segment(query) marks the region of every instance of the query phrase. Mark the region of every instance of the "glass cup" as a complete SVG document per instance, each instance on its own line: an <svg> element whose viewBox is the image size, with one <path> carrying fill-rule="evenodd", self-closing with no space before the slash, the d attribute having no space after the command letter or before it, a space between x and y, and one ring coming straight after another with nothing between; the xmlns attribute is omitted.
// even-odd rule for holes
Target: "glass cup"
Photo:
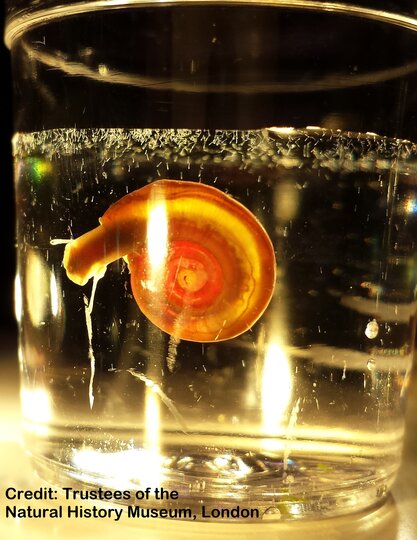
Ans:
<svg viewBox="0 0 417 540"><path fill-rule="evenodd" d="M200 519L286 519L337 515L362 509L384 500L399 468L403 435L403 413L415 331L417 256L417 21L403 8L389 12L378 2L343 3L265 1L109 2L11 2L5 39L11 50L14 70L15 116L14 152L17 211L18 276L16 282L16 308L20 326L21 387L26 447L40 476L57 485L139 491L155 487L179 491L178 500L142 500L142 507L188 508Z"/></svg>

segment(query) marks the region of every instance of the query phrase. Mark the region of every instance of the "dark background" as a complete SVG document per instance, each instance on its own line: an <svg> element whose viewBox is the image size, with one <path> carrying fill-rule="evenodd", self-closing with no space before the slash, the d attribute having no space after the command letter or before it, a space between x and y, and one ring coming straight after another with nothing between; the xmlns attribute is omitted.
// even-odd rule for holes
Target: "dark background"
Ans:
<svg viewBox="0 0 417 540"><path fill-rule="evenodd" d="M14 207L11 148L12 124L12 87L10 67L10 53L3 42L4 26L4 3L0 8L1 43L0 47L1 65L2 106L0 107L1 141L1 180L0 203L1 244L0 271L0 349L9 344L14 342L16 333L13 312L13 283L15 270Z"/></svg>

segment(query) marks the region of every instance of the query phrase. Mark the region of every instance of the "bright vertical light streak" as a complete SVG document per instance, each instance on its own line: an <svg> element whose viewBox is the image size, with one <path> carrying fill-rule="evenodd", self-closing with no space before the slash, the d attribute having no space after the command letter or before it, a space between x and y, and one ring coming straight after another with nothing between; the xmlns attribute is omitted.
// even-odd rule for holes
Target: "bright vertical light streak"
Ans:
<svg viewBox="0 0 417 540"><path fill-rule="evenodd" d="M161 201L150 204L152 205L149 211L149 215L147 227L147 251L150 270L150 280L154 290L157 290L157 285L161 275L161 270L163 269L168 249L168 226L167 213L165 201Z"/></svg>
<svg viewBox="0 0 417 540"><path fill-rule="evenodd" d="M46 435L48 432L48 425L52 417L52 410L48 393L43 389L31 389L21 388L21 400L22 416L27 423L25 428L40 435Z"/></svg>
<svg viewBox="0 0 417 540"><path fill-rule="evenodd" d="M51 311L53 316L57 316L59 308L58 294L57 283L55 276L53 272L51 272L50 279L50 293Z"/></svg>
<svg viewBox="0 0 417 540"><path fill-rule="evenodd" d="M287 408L290 402L292 391L292 379L289 362L284 350L278 343L272 343L268 345L264 360L264 364L262 376L262 429L265 435L275 435L283 422Z"/></svg>
<svg viewBox="0 0 417 540"><path fill-rule="evenodd" d="M20 278L19 274L16 274L15 278L14 287L14 291L15 315L17 322L21 322L22 312L22 291Z"/></svg>
<svg viewBox="0 0 417 540"><path fill-rule="evenodd" d="M145 419L144 442L144 452L146 456L146 463L140 472L140 481L144 486L157 487L161 485L162 477L162 472L161 467L162 461L160 453L160 405L159 398L154 391L152 387L146 387L145 402Z"/></svg>
<svg viewBox="0 0 417 540"><path fill-rule="evenodd" d="M30 320L34 327L38 327L44 324L49 312L48 297L49 299L49 279L50 271L40 253L31 248L27 255L27 259L25 267L25 285L24 289L25 299L25 314L27 310Z"/></svg>
<svg viewBox="0 0 417 540"><path fill-rule="evenodd" d="M155 301L164 301L162 281L164 277L166 259L168 251L168 224L166 203L162 200L152 200L150 203L147 227L147 252L149 267L149 279L147 287L155 293ZM140 481L145 486L156 487L161 484L162 478L160 447L160 399L155 390L150 380L146 382L145 397L144 455L146 455L146 464L140 472ZM157 191L155 198L159 198Z"/></svg>
<svg viewBox="0 0 417 540"><path fill-rule="evenodd" d="M147 288L155 292L155 302L162 301L163 297L157 298L163 292L161 282L163 280L168 249L168 221L166 204L164 198L164 193L157 190L153 199L149 202L148 213L148 219L146 235L148 271L148 279ZM140 470L140 481L145 486L156 486L161 485L162 476L160 446L160 431L161 427L160 416L160 402L154 386L146 382L145 396L144 427L144 448L143 453L146 458L146 464Z"/></svg>

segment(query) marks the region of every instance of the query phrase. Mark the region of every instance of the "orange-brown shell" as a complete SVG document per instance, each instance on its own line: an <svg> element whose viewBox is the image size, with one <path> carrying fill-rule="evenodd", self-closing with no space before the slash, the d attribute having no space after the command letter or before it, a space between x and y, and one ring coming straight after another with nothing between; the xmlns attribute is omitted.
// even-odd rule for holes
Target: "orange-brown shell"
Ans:
<svg viewBox="0 0 417 540"><path fill-rule="evenodd" d="M146 317L162 330L180 339L202 342L222 341L237 336L249 329L263 313L271 299L275 282L275 258L272 244L265 230L253 214L237 201L215 188L198 183L169 180L158 180L125 196L110 207L100 219L100 226L68 244L65 251L64 264L69 278L82 285L111 262L124 256L128 263L135 300Z"/></svg>

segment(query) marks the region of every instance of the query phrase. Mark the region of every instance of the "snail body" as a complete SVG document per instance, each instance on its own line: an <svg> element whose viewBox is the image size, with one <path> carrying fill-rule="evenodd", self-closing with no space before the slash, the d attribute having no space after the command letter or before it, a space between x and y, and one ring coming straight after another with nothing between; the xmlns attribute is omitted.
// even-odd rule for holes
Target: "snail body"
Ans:
<svg viewBox="0 0 417 540"><path fill-rule="evenodd" d="M92 277L102 272L108 264L122 257L127 261L131 277L132 292L139 308L149 320L162 330L179 339L202 342L220 341L230 339L248 330L260 317L270 302L275 284L275 258L273 246L265 230L253 214L244 206L218 189L200 183L171 180L158 180L125 196L108 208L100 220L101 225L67 244L64 255L64 264L68 277L77 284L84 285Z"/></svg>

